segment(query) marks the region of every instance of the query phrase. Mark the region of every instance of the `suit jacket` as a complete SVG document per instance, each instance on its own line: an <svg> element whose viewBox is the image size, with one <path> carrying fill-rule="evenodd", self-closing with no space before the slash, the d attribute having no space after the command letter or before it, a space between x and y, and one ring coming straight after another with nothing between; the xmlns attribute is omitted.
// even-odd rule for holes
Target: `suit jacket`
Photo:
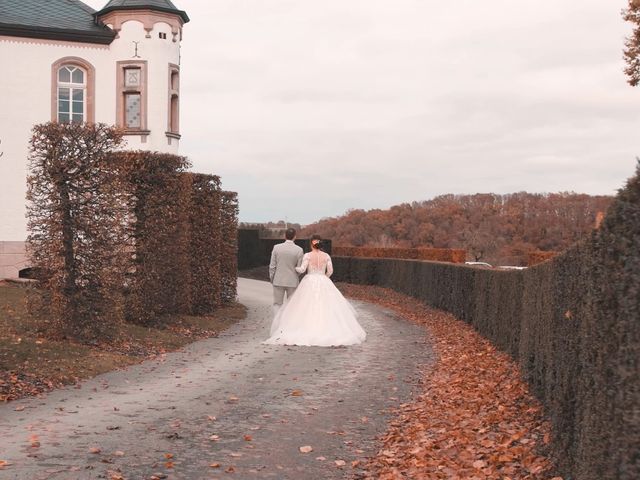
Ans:
<svg viewBox="0 0 640 480"><path fill-rule="evenodd" d="M297 287L299 283L299 275L295 269L301 264L303 256L303 249L290 240L285 241L285 242L278 244L273 247L269 269L269 273L271 282L274 286L291 287Z"/></svg>

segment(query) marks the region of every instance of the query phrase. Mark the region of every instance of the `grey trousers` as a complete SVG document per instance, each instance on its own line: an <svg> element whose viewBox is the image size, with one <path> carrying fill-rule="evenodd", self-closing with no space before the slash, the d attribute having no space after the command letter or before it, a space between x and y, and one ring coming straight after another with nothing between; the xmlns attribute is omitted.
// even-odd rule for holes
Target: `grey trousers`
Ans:
<svg viewBox="0 0 640 480"><path fill-rule="evenodd" d="M273 296L274 300L273 302L274 306L279 306L283 305L285 292L287 296L287 300L291 298L295 291L297 287L291 287L277 286L273 285Z"/></svg>

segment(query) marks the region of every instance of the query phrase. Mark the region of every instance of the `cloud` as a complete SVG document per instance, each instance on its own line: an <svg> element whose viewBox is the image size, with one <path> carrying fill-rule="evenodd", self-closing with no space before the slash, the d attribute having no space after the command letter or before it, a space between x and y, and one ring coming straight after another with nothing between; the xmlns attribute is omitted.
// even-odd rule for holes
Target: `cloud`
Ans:
<svg viewBox="0 0 640 480"><path fill-rule="evenodd" d="M441 2L431 0L330 0L320 3L301 0L175 0L193 19L185 28L182 55L182 152L191 158L197 170L222 175L225 188L239 191L242 221L287 219L304 223L340 214L351 208L376 208L446 193L530 191L578 191L596 194L612 193L633 173L636 155L640 155L640 89L629 88L622 73L622 46L629 29L619 16L626 0L566 0L562 2L507 0Z"/></svg>

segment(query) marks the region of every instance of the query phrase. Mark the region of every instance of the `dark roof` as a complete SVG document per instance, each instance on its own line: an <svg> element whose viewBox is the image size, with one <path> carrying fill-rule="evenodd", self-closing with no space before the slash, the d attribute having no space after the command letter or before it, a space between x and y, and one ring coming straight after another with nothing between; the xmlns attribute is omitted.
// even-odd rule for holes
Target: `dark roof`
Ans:
<svg viewBox="0 0 640 480"><path fill-rule="evenodd" d="M115 32L105 26L97 24L94 16L95 10L78 0L0 0L0 34L3 35L34 38L40 38L102 44L110 44L115 37Z"/></svg>
<svg viewBox="0 0 640 480"><path fill-rule="evenodd" d="M177 8L170 0L110 0L106 6L96 14L99 16L115 10L126 10L149 9L157 11L171 13L179 15L185 23L189 22L189 18L186 12Z"/></svg>

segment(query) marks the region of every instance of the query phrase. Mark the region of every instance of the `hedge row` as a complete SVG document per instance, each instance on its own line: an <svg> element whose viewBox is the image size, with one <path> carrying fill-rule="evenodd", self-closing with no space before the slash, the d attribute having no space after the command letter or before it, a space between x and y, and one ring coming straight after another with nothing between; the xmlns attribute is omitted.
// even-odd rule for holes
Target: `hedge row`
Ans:
<svg viewBox="0 0 640 480"><path fill-rule="evenodd" d="M231 218L223 212L222 199L220 195L221 185L219 176L197 174L191 174L191 200L189 210L189 220L190 242L189 249L191 296L190 312L197 315L211 312L221 303L223 294L222 263L226 263L222 245L223 239L223 229L228 221L235 222L235 217Z"/></svg>
<svg viewBox="0 0 640 480"><path fill-rule="evenodd" d="M199 314L211 312L222 302L235 299L237 204L236 194L221 191L219 178L215 176L187 173L188 162L184 157L147 151L131 152L114 151L121 143L121 133L115 128L100 124L91 125L50 123L34 127L29 182L29 251L39 287L30 298L32 310L50 323L50 331L67 334L80 338L105 337L112 326L126 318L137 323L148 325L161 322L161 317L168 314Z"/></svg>
<svg viewBox="0 0 640 480"><path fill-rule="evenodd" d="M128 223L127 199L120 182L120 177L110 161L111 152L122 145L121 133L103 125L82 126L76 124L66 125L48 123L34 127L30 145L28 188L28 249L33 269L39 281L40 289L29 292L29 305L31 312L44 323L43 327L50 332L79 337L88 337L108 334L110 326L123 321L122 294L122 273L128 263L127 236L124 226Z"/></svg>
<svg viewBox="0 0 640 480"><path fill-rule="evenodd" d="M508 271L477 269L456 265L405 260L334 257L335 279L352 283L379 285L410 295L438 308L448 311L471 324L482 334L520 363L522 373L544 405L553 425L552 443L557 463L565 479L588 480L613 479L630 480L640 478L640 243L640 167L638 173L619 194L602 225L590 238L549 261L526 270Z"/></svg>
<svg viewBox="0 0 640 480"><path fill-rule="evenodd" d="M189 223L190 191L190 177L184 173L189 164L184 157L167 154L140 151L136 152L118 152L112 156L119 168L124 187L129 195L129 207L131 211L131 221L128 226L133 249L132 264L130 275L127 311L128 319L143 324L153 324L160 315L182 313L189 311L191 301L189 255L190 229L184 227Z"/></svg>
<svg viewBox="0 0 640 480"><path fill-rule="evenodd" d="M389 258L410 259L457 263L464 263L466 258L466 251L459 249L418 248L392 248L370 247L353 247L337 246L333 248L333 254L339 256L378 258Z"/></svg>
<svg viewBox="0 0 640 480"><path fill-rule="evenodd" d="M237 235L238 215L239 211L237 194L234 192L222 192L221 201L221 210L222 214L221 219L220 230L222 239L219 257L221 260L221 297L224 302L230 302L235 300L237 289L237 277L238 273L237 260L238 245L237 240Z"/></svg>

